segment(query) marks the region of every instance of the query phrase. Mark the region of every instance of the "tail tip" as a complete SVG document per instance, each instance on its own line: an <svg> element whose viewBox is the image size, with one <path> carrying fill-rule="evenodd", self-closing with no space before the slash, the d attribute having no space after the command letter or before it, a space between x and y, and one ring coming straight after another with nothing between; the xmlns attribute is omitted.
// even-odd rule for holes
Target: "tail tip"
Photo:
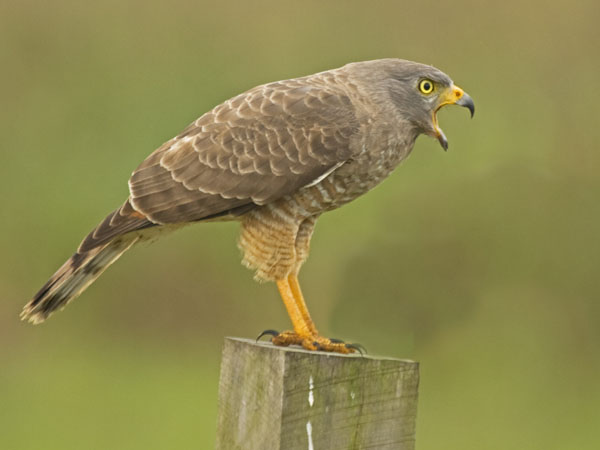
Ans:
<svg viewBox="0 0 600 450"><path fill-rule="evenodd" d="M44 312L40 311L36 311L34 305L33 307L32 302L29 302L23 309L20 314L20 320L28 322L34 325L40 324L46 320L47 316Z"/></svg>

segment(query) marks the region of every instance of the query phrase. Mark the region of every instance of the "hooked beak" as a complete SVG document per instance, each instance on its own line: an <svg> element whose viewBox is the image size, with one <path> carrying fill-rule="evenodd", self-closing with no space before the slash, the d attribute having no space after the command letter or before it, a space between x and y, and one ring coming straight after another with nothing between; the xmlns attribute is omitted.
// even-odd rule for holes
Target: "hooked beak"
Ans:
<svg viewBox="0 0 600 450"><path fill-rule="evenodd" d="M435 136L444 150L448 150L448 142L446 137L438 124L437 117L437 113L442 106L454 104L468 108L473 118L475 107L472 98L461 89L458 86L452 85L446 92L440 95L440 100L438 105L434 111L432 120L434 128Z"/></svg>

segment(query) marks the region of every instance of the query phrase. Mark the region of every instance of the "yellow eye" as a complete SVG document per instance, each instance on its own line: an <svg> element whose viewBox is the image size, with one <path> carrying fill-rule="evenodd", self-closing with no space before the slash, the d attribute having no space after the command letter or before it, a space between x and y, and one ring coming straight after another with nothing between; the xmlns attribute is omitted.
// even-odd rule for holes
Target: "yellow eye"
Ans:
<svg viewBox="0 0 600 450"><path fill-rule="evenodd" d="M424 94L430 94L434 89L434 85L432 81L428 79L424 79L420 81L419 86L419 90Z"/></svg>

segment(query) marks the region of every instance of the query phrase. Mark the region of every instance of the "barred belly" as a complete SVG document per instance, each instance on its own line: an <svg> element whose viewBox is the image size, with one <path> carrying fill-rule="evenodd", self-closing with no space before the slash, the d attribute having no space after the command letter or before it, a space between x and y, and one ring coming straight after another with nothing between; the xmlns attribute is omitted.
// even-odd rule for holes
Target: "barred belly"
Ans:
<svg viewBox="0 0 600 450"><path fill-rule="evenodd" d="M378 184L407 156L409 152L380 152L378 160L370 160L368 153L358 160L343 166L318 183L301 189L292 195L285 196L274 202L254 209L240 217L242 228L238 245L243 253L243 265L255 271L255 279L259 281L272 281L286 278L290 275L296 275L309 254L309 246L316 219L324 212L335 209L351 201L367 192Z"/></svg>

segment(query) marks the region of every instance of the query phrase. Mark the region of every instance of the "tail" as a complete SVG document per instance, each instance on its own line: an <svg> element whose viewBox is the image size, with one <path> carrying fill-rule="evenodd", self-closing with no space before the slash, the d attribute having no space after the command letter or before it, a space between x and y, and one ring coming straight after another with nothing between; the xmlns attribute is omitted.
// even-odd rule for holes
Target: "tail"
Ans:
<svg viewBox="0 0 600 450"><path fill-rule="evenodd" d="M35 324L42 323L53 311L63 307L79 295L93 282L115 261L126 251L141 238L140 234L131 231L139 231L155 225L132 209L131 204L127 200L122 207L109 214L84 240L77 251L47 282L24 308L21 314L21 318Z"/></svg>
<svg viewBox="0 0 600 450"><path fill-rule="evenodd" d="M102 246L81 253L77 252L55 273L24 308L21 314L21 319L36 324L43 322L52 312L63 307L78 296L92 283L115 261L139 239L139 237L130 235L121 237Z"/></svg>

